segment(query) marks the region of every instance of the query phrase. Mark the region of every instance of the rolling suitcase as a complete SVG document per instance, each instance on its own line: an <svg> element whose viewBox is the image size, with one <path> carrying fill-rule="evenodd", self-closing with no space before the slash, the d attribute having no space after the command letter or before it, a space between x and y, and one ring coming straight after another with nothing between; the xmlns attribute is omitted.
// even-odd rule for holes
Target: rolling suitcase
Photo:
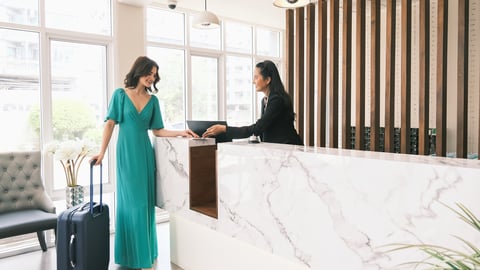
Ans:
<svg viewBox="0 0 480 270"><path fill-rule="evenodd" d="M108 205L102 203L102 167L100 164L100 203L93 202L93 167L94 161L90 166L90 202L78 205L70 208L61 213L58 219L57 228L56 246L57 254L57 270L107 270L110 257L109 213Z"/></svg>

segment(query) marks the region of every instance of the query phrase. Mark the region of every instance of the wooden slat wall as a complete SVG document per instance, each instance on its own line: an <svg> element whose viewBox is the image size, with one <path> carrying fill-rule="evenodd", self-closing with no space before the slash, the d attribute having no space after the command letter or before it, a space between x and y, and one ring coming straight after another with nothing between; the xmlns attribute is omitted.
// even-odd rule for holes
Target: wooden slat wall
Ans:
<svg viewBox="0 0 480 270"><path fill-rule="evenodd" d="M385 147L385 152L394 152L394 128L395 102L395 51L396 29L396 0L387 1L386 12L386 47L385 86L385 135L384 139Z"/></svg>
<svg viewBox="0 0 480 270"><path fill-rule="evenodd" d="M286 49L286 60L285 64L286 74L286 79L285 86L287 91L292 99L294 101L295 70L294 57L295 53L294 48L295 50L295 40L294 35L295 31L294 26L294 11L290 9L286 9L286 39L285 43Z"/></svg>
<svg viewBox="0 0 480 270"><path fill-rule="evenodd" d="M411 13L412 5L411 0L403 0L401 3L401 65L401 119L400 142L400 152L408 154L410 153L410 139L411 117Z"/></svg>
<svg viewBox="0 0 480 270"><path fill-rule="evenodd" d="M420 53L419 66L420 70L419 71L419 123L418 154L423 155L430 155L429 146L429 111L430 71L430 0L420 0L419 21L419 49Z"/></svg>
<svg viewBox="0 0 480 270"><path fill-rule="evenodd" d="M296 65L295 74L296 82L294 98L297 112L296 117L297 130L302 139L304 136L304 84L305 86L304 79L305 69L304 67L305 63L304 30L304 8L296 8L295 11L295 31L296 35L295 44L295 67Z"/></svg>
<svg viewBox="0 0 480 270"><path fill-rule="evenodd" d="M371 104L370 111L370 151L379 151L380 149L379 141L380 135L380 64L380 29L381 19L380 14L381 4L381 0L371 0L371 6L370 10L371 14L371 48L370 77L371 78L370 95Z"/></svg>
<svg viewBox="0 0 480 270"><path fill-rule="evenodd" d="M327 4L326 0L322 0L317 3L318 25L317 29L318 43L318 73L317 78L318 78L317 111L317 119L316 124L317 140L316 145L320 147L326 147L326 122L327 116L326 111L327 83L327 27Z"/></svg>
<svg viewBox="0 0 480 270"><path fill-rule="evenodd" d="M355 72L355 150L365 150L365 113L366 39L366 0L357 0L355 13L352 12L352 0L343 0L342 71L339 75L339 0L320 0L317 4L312 3L305 7L286 11L287 45L287 87L295 102L297 130L304 139L306 145L324 147L326 143L326 131L329 132L329 147L338 148L338 138L342 137L341 148L351 148L352 72ZM380 68L381 20L381 0L370 0L371 25L370 78L371 99L370 114L370 150L380 151L380 76L385 76L385 126L384 149L387 153L396 151L395 122L395 82L396 72L400 72L400 94L401 100L400 117L400 153L413 153L411 131L412 43L412 0L401 0L400 70L396 70L396 22L397 0L386 0L385 67L385 75ZM446 156L447 86L448 0L419 0L419 104L418 153L422 155L430 155L430 80L433 72L430 67L431 2L437 2L437 21L435 26L437 31L436 58L435 119L436 138L435 151L436 156ZM456 109L456 150L457 157L467 158L468 116L469 12L470 0L458 0L458 34L455 38L458 43L457 62ZM338 134L338 106L342 106L342 136ZM355 46L355 70L352 71L352 46ZM340 75L342 82L342 101L339 105L339 83ZM356 17L356 29L352 29L353 13ZM315 26L315 5L319 17ZM352 42L352 31L356 32L356 41ZM329 98L329 112L326 111L327 94ZM478 140L478 152L480 152L480 134ZM319 91L315 93L315 80ZM305 42L305 18L307 26ZM331 42L327 47L327 36ZM327 1L331 6L327 11ZM329 81L329 88L327 93L327 81Z"/></svg>
<svg viewBox="0 0 480 270"><path fill-rule="evenodd" d="M365 134L364 136L365 118L365 35L366 31L365 27L366 13L366 0L357 0L356 3L356 69L356 100L355 104L356 110L355 135L355 149L360 150L364 150L364 142Z"/></svg>
<svg viewBox="0 0 480 270"><path fill-rule="evenodd" d="M469 22L469 0L458 0L458 46L457 85L457 145L456 150L457 152L456 157L463 158L467 158L467 138L468 120L467 116L468 112L468 44Z"/></svg>
<svg viewBox="0 0 480 270"><path fill-rule="evenodd" d="M342 148L347 149L352 148L351 143L351 79L352 73L351 74L352 55L352 0L343 0L343 20L342 27L343 25L342 36L342 106Z"/></svg>
<svg viewBox="0 0 480 270"><path fill-rule="evenodd" d="M315 124L315 55L315 5L312 3L307 6L306 11L306 17L307 21L306 26L306 96L305 94L306 101L305 120L307 127L306 132L305 130L304 144L310 146L314 146L315 132L314 126Z"/></svg>
<svg viewBox="0 0 480 270"><path fill-rule="evenodd" d="M339 74L339 0L331 0L330 5L330 70L329 68L330 75L329 86L330 84L329 99L329 146L333 148L338 148L338 123L339 119L338 114L338 96Z"/></svg>
<svg viewBox="0 0 480 270"><path fill-rule="evenodd" d="M436 92L436 156L446 156L446 126L447 112L446 108L447 78L447 46L448 38L447 34L448 22L448 0L438 0L437 7L437 50Z"/></svg>

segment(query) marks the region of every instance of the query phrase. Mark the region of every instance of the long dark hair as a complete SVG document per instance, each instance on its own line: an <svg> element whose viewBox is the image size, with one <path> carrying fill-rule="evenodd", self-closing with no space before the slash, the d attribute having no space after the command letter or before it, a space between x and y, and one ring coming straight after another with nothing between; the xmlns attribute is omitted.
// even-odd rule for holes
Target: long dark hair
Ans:
<svg viewBox="0 0 480 270"><path fill-rule="evenodd" d="M293 111L293 104L292 100L290 96L286 91L284 86L281 80L278 70L276 66L273 62L269 60L265 60L265 61L257 63L255 67L259 69L261 75L265 79L269 77L271 78L269 86L270 94L275 94L281 97L284 104L292 117L295 118L295 114Z"/></svg>
<svg viewBox="0 0 480 270"><path fill-rule="evenodd" d="M156 83L160 80L158 72L159 67L157 63L145 56L139 56L135 61L130 70L126 76L124 80L124 84L126 88L132 87L136 87L138 85L140 77L149 75L153 67L156 67L157 71L155 75L155 79L152 85L154 90L148 87L144 89L151 94L154 94L158 92L156 85Z"/></svg>

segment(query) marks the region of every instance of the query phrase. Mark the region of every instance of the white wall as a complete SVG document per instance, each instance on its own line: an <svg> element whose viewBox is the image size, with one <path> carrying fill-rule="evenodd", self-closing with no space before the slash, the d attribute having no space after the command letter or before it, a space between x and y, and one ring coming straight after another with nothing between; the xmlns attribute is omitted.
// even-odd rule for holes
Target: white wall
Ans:
<svg viewBox="0 0 480 270"><path fill-rule="evenodd" d="M114 26L114 39L116 40L115 45L115 75L114 80L115 84L114 89L118 87L123 87L123 81L130 68L134 61L138 56L145 55L145 16L145 8L118 3L115 7L114 18L115 25Z"/></svg>

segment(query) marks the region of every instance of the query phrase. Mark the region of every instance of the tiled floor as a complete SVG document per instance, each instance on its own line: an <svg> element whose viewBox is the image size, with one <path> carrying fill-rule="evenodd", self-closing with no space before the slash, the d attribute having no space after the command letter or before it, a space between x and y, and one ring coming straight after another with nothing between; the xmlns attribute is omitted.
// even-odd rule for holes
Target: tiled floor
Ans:
<svg viewBox="0 0 480 270"><path fill-rule="evenodd" d="M5 270L9 269L48 270L56 270L56 252L55 247L51 247L45 253L40 250L0 259L0 269ZM169 226L168 222L157 224L157 226L159 253L159 257L155 267L156 270L182 270L181 268L171 263L170 264L169 239ZM127 268L119 266L114 263L113 254L113 248L111 249L109 270L130 270ZM113 235L111 236L111 247L113 247Z"/></svg>

